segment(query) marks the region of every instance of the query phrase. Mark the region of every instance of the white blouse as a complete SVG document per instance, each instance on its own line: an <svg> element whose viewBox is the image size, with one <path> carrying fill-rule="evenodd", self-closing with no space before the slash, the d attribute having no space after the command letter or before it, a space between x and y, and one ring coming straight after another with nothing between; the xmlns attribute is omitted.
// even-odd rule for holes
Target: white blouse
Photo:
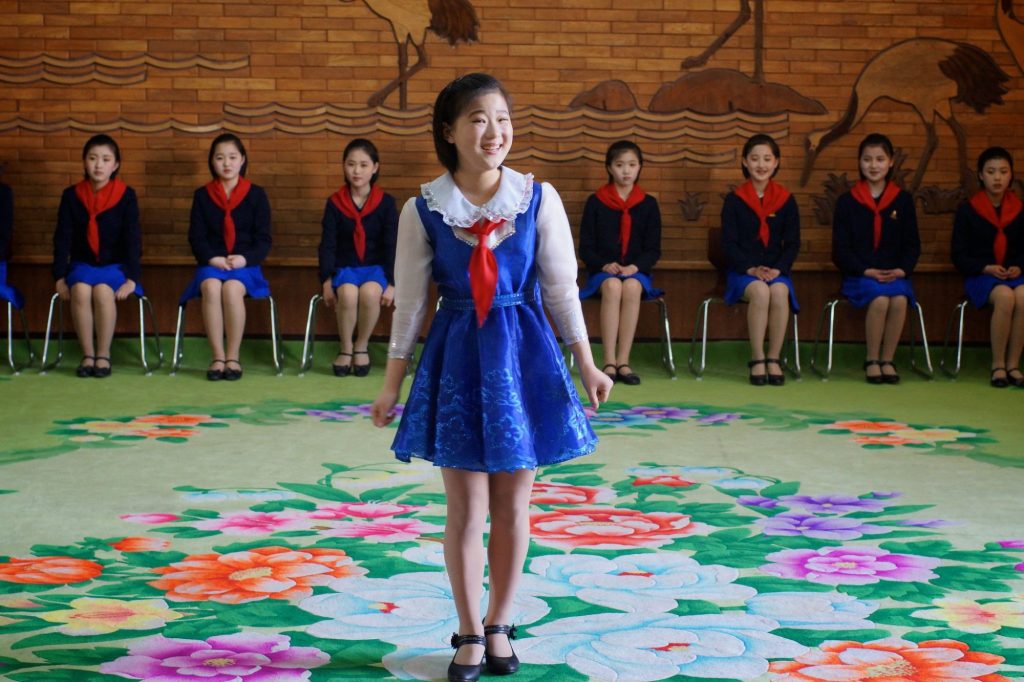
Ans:
<svg viewBox="0 0 1024 682"><path fill-rule="evenodd" d="M568 218L558 193L549 183L543 183L537 219L537 248L535 256L543 302L554 320L564 343L570 345L588 339L576 282L577 262ZM395 263L394 311L388 357L410 359L421 328L427 301L432 268L433 252L415 204L416 198L410 198L400 213ZM499 189L483 207L475 206L464 197L449 173L423 185L421 191L429 209L439 213L458 239L472 246L477 245L477 237L466 230L482 218L508 221L488 235L488 244L492 249L515 232L514 218L528 209L533 193L533 176L502 167Z"/></svg>

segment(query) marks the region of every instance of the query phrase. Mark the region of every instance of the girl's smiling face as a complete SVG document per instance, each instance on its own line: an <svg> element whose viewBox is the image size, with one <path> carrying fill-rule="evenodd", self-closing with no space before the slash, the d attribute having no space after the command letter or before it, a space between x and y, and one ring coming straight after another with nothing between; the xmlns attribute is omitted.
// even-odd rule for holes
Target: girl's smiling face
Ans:
<svg viewBox="0 0 1024 682"><path fill-rule="evenodd" d="M500 92L492 91L481 95L472 101L456 119L446 132L445 139L455 146L458 160L457 171L461 173L483 173L496 170L501 166L511 147L513 136L513 131L508 103Z"/></svg>
<svg viewBox="0 0 1024 682"><path fill-rule="evenodd" d="M760 144L753 147L742 160L742 164L747 170L754 184L764 185L772 178L779 166L779 159L768 144Z"/></svg>
<svg viewBox="0 0 1024 682"><path fill-rule="evenodd" d="M245 162L245 157L234 143L227 141L219 143L215 148L212 159L213 168L217 176L221 181L228 182L236 180L240 177L240 172Z"/></svg>
<svg viewBox="0 0 1024 682"><path fill-rule="evenodd" d="M992 198L1001 198L1010 187L1013 179L1013 172L1008 160L1001 158L994 158L987 161L982 168L979 178L987 194Z"/></svg>
<svg viewBox="0 0 1024 682"><path fill-rule="evenodd" d="M631 188L636 182L642 168L640 161L636 153L630 150L626 150L615 157L607 167L607 171L611 176L615 185L624 188Z"/></svg>
<svg viewBox="0 0 1024 682"><path fill-rule="evenodd" d="M356 148L351 150L344 160L344 169L345 179L351 190L361 192L370 186L372 177L379 171L379 163L375 163L366 151L360 148Z"/></svg>
<svg viewBox="0 0 1024 682"><path fill-rule="evenodd" d="M109 145L98 145L90 148L83 159L83 166L85 174L92 184L95 191L99 190L107 184L113 174L118 170L119 166L114 150Z"/></svg>
<svg viewBox="0 0 1024 682"><path fill-rule="evenodd" d="M869 184L876 185L886 182L895 161L888 155L883 147L873 145L865 147L859 159L859 167L861 175Z"/></svg>

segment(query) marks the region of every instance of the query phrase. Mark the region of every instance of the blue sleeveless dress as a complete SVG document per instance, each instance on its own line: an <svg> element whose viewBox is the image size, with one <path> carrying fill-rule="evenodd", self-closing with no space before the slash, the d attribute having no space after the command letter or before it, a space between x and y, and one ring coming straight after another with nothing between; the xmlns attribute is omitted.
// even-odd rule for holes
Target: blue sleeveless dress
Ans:
<svg viewBox="0 0 1024 682"><path fill-rule="evenodd" d="M593 452L597 442L542 306L534 256L537 240L536 219L542 188L536 182L529 208L515 219L515 231L493 248L499 271L495 302L482 327L478 327L468 276L468 263L474 247L458 238L439 214L429 210L422 196L415 202L434 255L432 275L442 298L431 325L392 447L398 459L407 462L413 457L426 459L437 466L484 472L509 472L563 461Z"/></svg>

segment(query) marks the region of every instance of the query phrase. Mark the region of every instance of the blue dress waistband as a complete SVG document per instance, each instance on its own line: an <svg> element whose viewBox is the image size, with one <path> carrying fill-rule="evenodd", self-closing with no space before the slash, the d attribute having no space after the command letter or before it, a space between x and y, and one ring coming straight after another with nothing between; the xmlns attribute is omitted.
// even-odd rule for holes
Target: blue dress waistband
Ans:
<svg viewBox="0 0 1024 682"><path fill-rule="evenodd" d="M533 293L519 292L512 294L496 295L493 300L491 308L506 307L531 303L535 300ZM457 299L446 297L441 297L439 301L439 307L443 309L452 310L475 310L475 301L471 298L463 298Z"/></svg>

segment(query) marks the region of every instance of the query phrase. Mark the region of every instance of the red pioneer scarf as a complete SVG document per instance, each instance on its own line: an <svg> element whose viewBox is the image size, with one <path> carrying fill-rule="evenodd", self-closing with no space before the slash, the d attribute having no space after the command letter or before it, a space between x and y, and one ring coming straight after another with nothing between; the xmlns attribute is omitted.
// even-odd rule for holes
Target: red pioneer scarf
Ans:
<svg viewBox="0 0 1024 682"><path fill-rule="evenodd" d="M972 208L984 219L996 228L996 235L993 245L993 250L997 265L1002 266L1005 258L1007 246L1007 239L1005 233L1005 227L1011 223L1020 213L1024 205L1014 192L1008 190L1004 195L1001 205L1001 210L998 215L993 204L985 191L978 191L969 201Z"/></svg>
<svg viewBox="0 0 1024 682"><path fill-rule="evenodd" d="M621 251L620 259L624 261L628 248L631 232L632 221L629 209L639 204L647 195L639 185L634 184L629 196L624 200L620 196L614 183L608 183L597 190L595 197L610 209L622 211L619 224Z"/></svg>
<svg viewBox="0 0 1024 682"><path fill-rule="evenodd" d="M235 224L232 217L231 212L240 205L247 195L251 187L251 183L240 176L229 200L220 180L216 179L206 185L207 192L216 206L225 212L223 224L223 237L228 254L231 254L235 246L236 236Z"/></svg>
<svg viewBox="0 0 1024 682"><path fill-rule="evenodd" d="M355 221L355 227L353 235L353 240L359 262L362 263L365 255L366 235L362 220L376 209L382 201L384 193L377 185L372 186L369 194L362 208L358 209L355 205L347 184L331 196L331 201L342 214Z"/></svg>
<svg viewBox="0 0 1024 682"><path fill-rule="evenodd" d="M482 219L466 231L477 236L478 242L471 255L469 266L469 274L470 284L478 321L478 326L482 326L490 310L496 291L498 275L496 258L487 243L489 234L506 222L504 220L492 221Z"/></svg>
<svg viewBox="0 0 1024 682"><path fill-rule="evenodd" d="M118 204L126 191L127 185L117 178L113 178L102 188L97 192L93 192L91 183L84 179L75 185L75 194L88 213L87 240L90 248L98 262L99 261L100 245L99 230L97 220L98 215Z"/></svg>
<svg viewBox="0 0 1024 682"><path fill-rule="evenodd" d="M770 179L765 188L763 199L758 198L752 182L748 180L733 191L759 218L759 227L758 238L764 246L768 246L770 234L767 218L777 212L788 201L790 194L785 188Z"/></svg>
<svg viewBox="0 0 1024 682"><path fill-rule="evenodd" d="M869 185L865 180L859 180L850 191L852 197L859 203L873 212L873 249L877 250L880 244L882 228L882 213L898 196L900 190L893 182L888 182L877 203L871 193Z"/></svg>

